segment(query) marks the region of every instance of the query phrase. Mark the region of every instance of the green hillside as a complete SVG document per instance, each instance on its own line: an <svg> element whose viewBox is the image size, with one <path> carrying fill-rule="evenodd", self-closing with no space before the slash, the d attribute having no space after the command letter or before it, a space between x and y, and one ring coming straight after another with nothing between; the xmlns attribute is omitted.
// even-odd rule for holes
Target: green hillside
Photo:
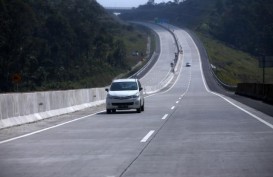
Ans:
<svg viewBox="0 0 273 177"><path fill-rule="evenodd" d="M273 1L267 0L262 0L258 1L252 0L245 1L241 0L218 0L216 4L215 10L210 13L209 18L201 24L209 27L206 32L207 32L221 40L237 48L255 55L261 54L266 55L273 55L273 49L272 51L273 41L273 15L272 11L273 5Z"/></svg>
<svg viewBox="0 0 273 177"><path fill-rule="evenodd" d="M137 50L146 53L147 33L134 28L134 27L118 23L95 1L85 0L0 0L0 92L24 91L45 90L68 89L94 87L107 85L114 77L123 72L127 72L129 68L143 58L142 56L131 57L132 50Z"/></svg>

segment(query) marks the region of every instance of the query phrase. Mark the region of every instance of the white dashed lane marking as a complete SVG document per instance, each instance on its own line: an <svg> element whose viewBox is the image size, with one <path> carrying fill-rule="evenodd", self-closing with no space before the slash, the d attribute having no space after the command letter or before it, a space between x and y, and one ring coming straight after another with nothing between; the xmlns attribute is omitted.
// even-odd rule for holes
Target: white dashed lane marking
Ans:
<svg viewBox="0 0 273 177"><path fill-rule="evenodd" d="M162 120L165 120L168 116L168 114L165 114L162 118Z"/></svg>
<svg viewBox="0 0 273 177"><path fill-rule="evenodd" d="M147 142L147 141L152 135L155 131L156 130L152 130L139 142L143 143Z"/></svg>

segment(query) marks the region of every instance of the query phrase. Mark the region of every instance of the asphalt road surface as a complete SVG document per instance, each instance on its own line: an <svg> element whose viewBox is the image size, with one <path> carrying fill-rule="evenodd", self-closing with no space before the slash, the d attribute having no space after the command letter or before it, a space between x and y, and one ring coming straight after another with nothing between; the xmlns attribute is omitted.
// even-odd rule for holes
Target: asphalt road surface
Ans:
<svg viewBox="0 0 273 177"><path fill-rule="evenodd" d="M203 76L200 55L196 46L190 35L181 29L175 28L175 32L184 51L182 68L173 87L166 91L146 97L145 104L145 111L139 114L134 111L120 111L115 114L108 115L104 111L97 114L85 116L70 122L7 141L0 141L0 177L7 177L122 177L260 177L273 177L273 118L227 97L210 91ZM193 66L185 67L185 62L190 62Z"/></svg>

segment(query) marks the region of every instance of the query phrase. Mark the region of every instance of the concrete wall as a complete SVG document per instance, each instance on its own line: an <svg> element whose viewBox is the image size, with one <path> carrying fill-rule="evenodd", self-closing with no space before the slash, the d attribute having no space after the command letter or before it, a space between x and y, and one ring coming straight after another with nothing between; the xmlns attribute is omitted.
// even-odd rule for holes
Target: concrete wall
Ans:
<svg viewBox="0 0 273 177"><path fill-rule="evenodd" d="M273 102L273 84L265 84L249 83L239 83L236 90L236 94L237 94L253 98L265 101L272 104Z"/></svg>
<svg viewBox="0 0 273 177"><path fill-rule="evenodd" d="M50 117L67 113L72 112L92 106L99 104L105 103L106 93L104 88L93 88L91 89L85 89L62 91L36 92L24 93L0 94L0 128L3 128L29 122L31 122Z"/></svg>

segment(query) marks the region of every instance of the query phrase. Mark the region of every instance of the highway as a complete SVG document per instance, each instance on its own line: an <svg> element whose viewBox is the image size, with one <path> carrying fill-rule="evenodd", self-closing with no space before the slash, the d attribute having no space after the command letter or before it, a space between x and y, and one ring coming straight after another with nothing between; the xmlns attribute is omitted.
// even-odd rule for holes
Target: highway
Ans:
<svg viewBox="0 0 273 177"><path fill-rule="evenodd" d="M183 49L182 66L173 86L163 92L147 96L145 100L145 111L139 114L134 111L126 111L108 115L103 111L96 114L86 115L76 118L72 121L51 127L16 138L0 142L0 177L7 177L134 177L273 177L273 118L223 95L210 91L203 75L201 56L194 41L186 31L170 26L176 35ZM162 67L161 62L169 62L173 56L173 48L161 47L161 57L144 79L148 79L149 73L160 72L158 76L167 74L168 69L160 70L156 67ZM172 45L172 36L162 29L158 34L162 37L160 43ZM193 66L185 67L185 62L190 62Z"/></svg>

